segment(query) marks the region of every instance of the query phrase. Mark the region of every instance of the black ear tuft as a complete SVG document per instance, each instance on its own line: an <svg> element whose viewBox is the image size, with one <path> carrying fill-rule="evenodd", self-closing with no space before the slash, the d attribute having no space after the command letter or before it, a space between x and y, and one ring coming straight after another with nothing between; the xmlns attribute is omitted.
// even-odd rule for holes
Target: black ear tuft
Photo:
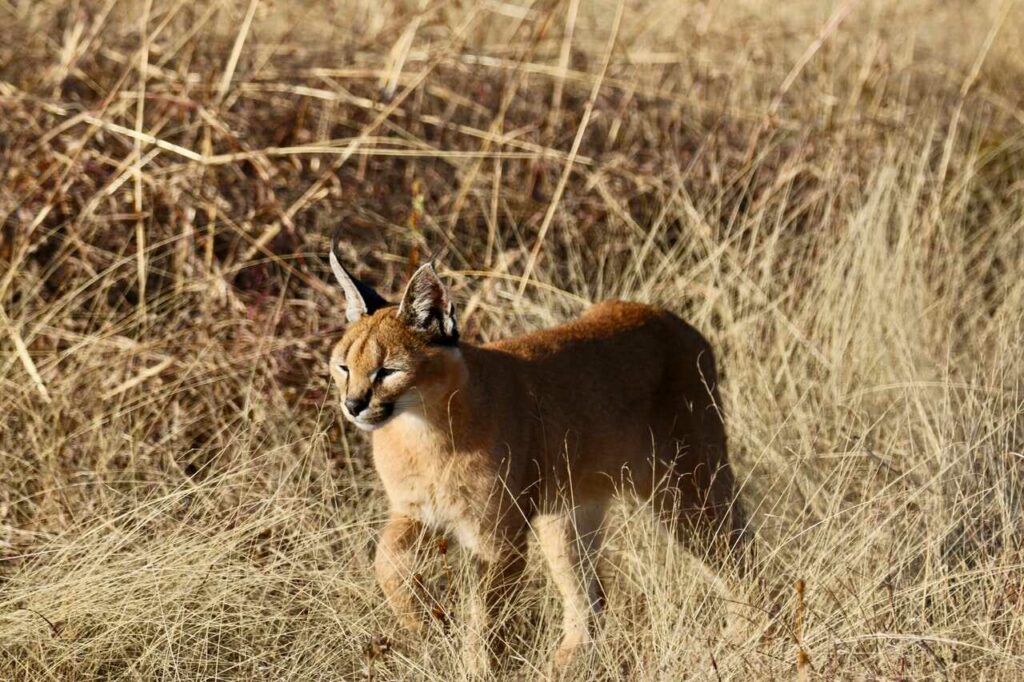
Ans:
<svg viewBox="0 0 1024 682"><path fill-rule="evenodd" d="M337 239L335 235L331 243L329 258L333 273L344 291L346 300L346 318L350 323L389 305L373 288L357 279L343 266L337 255Z"/></svg>
<svg viewBox="0 0 1024 682"><path fill-rule="evenodd" d="M398 312L399 319L415 330L429 337L432 342L444 345L456 345L459 337L455 307L447 289L438 277L432 262L420 267L409 281Z"/></svg>

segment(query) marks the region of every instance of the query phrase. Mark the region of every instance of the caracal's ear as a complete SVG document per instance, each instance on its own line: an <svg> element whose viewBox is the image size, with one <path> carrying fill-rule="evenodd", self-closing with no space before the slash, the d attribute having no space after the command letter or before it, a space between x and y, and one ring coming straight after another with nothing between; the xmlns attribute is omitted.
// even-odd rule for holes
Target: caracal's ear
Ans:
<svg viewBox="0 0 1024 682"><path fill-rule="evenodd" d="M346 301L346 317L349 323L355 322L366 315L372 314L377 310L389 304L371 287L355 278L341 263L337 255L336 239L332 239L329 257L330 263L334 274L344 292Z"/></svg>
<svg viewBox="0 0 1024 682"><path fill-rule="evenodd" d="M454 304L447 289L438 277L432 262L428 262L417 270L409 281L398 312L399 319L416 331L429 337L432 342L447 345L455 345L459 337Z"/></svg>

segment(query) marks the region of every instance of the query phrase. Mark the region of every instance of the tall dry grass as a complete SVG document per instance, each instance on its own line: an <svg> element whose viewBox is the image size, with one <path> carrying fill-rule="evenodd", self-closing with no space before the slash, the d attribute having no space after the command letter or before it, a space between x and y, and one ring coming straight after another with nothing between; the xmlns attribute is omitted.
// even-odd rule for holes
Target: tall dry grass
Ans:
<svg viewBox="0 0 1024 682"><path fill-rule="evenodd" d="M605 569L609 608L597 651L581 679L1019 679L1024 673L1024 340L1024 9L1016 1L795 2L357 2L110 0L63 3L10 0L0 4L0 214L0 467L0 678L22 680L139 679L458 679L464 633L458 624L419 643L402 638L374 587L369 560L385 507L363 437L340 424L323 360L343 321L323 258L329 233L341 227L351 260L384 291L396 291L412 262L436 252L459 302L467 339L484 340L556 323L607 297L649 301L681 313L709 335L719 350L733 457L758 531L751 604L768 610L745 645L722 637L720 598L642 510L625 504L616 515ZM541 674L557 635L558 606L541 567L532 566L508 675ZM427 576L447 584L456 613L466 607L466 560L456 552L429 558Z"/></svg>

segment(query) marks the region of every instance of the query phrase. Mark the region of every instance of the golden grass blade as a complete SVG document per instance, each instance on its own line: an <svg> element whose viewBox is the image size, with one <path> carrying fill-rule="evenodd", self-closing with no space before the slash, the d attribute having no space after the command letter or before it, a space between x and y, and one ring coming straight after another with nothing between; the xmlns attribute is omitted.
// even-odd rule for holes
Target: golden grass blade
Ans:
<svg viewBox="0 0 1024 682"><path fill-rule="evenodd" d="M129 390L143 383L149 379L158 375L172 365L175 361L174 357L169 357L156 364L143 370L131 378L104 393L102 396L103 400L108 400Z"/></svg>
<svg viewBox="0 0 1024 682"><path fill-rule="evenodd" d="M223 102L231 85L232 80L254 17L259 4L259 0L250 0L249 4L236 36L232 49L217 88L217 95L216 99L218 103Z"/></svg>
<svg viewBox="0 0 1024 682"><path fill-rule="evenodd" d="M17 356L39 394L45 403L51 403L51 396L44 383L21 335L7 315L2 305L0 305L0 321L6 328L9 337L14 345Z"/></svg>

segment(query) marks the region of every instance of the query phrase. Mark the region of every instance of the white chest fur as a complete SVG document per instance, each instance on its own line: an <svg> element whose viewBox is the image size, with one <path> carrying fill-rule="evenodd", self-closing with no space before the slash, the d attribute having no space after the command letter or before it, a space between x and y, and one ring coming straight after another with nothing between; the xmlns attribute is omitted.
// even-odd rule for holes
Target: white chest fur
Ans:
<svg viewBox="0 0 1024 682"><path fill-rule="evenodd" d="M451 452L447 436L414 412L400 414L387 427L374 433L374 461L393 511L417 519L434 530L453 534L460 544L475 553L480 553L483 544L481 535L483 511L481 501L475 498L472 482L464 460Z"/></svg>

